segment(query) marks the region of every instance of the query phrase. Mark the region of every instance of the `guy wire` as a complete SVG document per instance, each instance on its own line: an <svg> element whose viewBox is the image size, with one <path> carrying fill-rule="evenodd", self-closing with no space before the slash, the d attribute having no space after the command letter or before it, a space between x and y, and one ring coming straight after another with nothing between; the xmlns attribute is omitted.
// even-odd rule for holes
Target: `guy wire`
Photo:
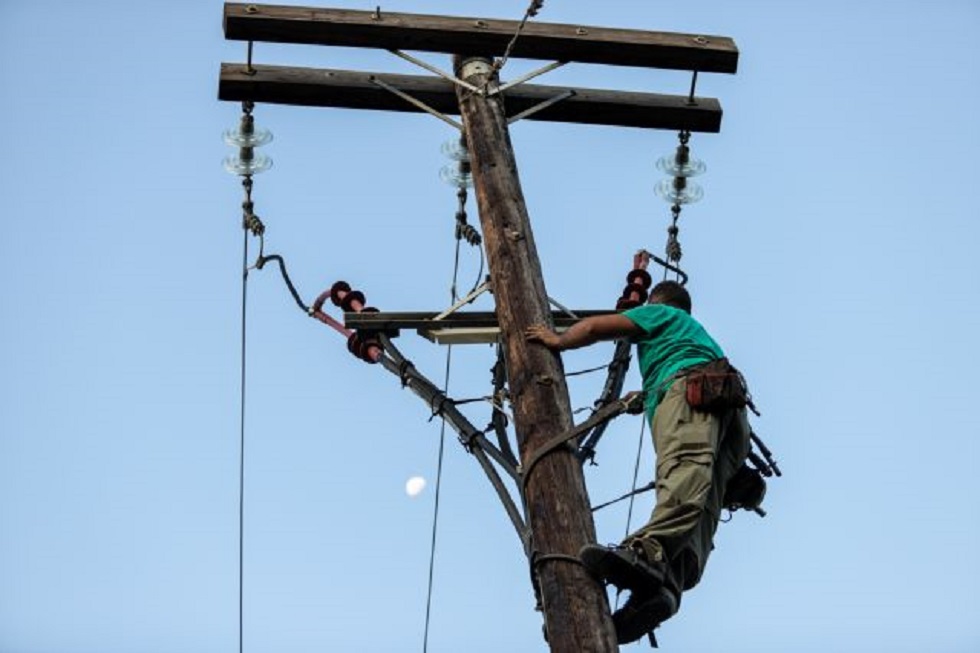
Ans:
<svg viewBox="0 0 980 653"><path fill-rule="evenodd" d="M431 604L434 574L434 568L442 472L443 467L446 424L445 416L443 417L440 432L439 446L437 460L437 471L434 495L433 521L431 537L426 606L423 641L423 653L427 652L428 638L431 614ZM454 271L450 289L451 295L451 304L458 300L457 287L459 269L461 239L457 237L454 259ZM451 367L451 361L452 345L448 345L447 350L443 394L448 396Z"/></svg>
<svg viewBox="0 0 980 653"><path fill-rule="evenodd" d="M645 413L641 422L641 426L636 459L634 467L634 472L632 486L632 493L630 497L624 540L629 536L631 527L632 514L634 505L637 487L638 473L640 463L646 424L646 416ZM618 609L619 594L617 594L616 606Z"/></svg>
<svg viewBox="0 0 980 653"><path fill-rule="evenodd" d="M246 400L246 319L247 297L248 263L248 246L249 230L244 229L242 292L241 329L240 390L240 430L239 453L239 515L238 526L239 534L238 604L238 635L239 653L243 653L243 597L244 565L243 561L244 545L244 493L245 447Z"/></svg>
<svg viewBox="0 0 980 653"><path fill-rule="evenodd" d="M431 537L426 606L423 645L423 653L427 652L428 635L429 631L434 573L434 566L440 498L441 480L443 466L446 425L446 421L443 416L440 432L439 446L437 460L437 472L435 490L433 520ZM444 394L448 394L448 388L450 372L452 345L448 345L445 371Z"/></svg>

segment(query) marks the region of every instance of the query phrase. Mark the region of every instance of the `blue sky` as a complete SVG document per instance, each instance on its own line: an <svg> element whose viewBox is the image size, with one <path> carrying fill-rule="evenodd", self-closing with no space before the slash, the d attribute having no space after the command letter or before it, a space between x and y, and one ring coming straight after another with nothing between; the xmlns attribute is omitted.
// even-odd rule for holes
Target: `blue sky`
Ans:
<svg viewBox="0 0 980 653"><path fill-rule="evenodd" d="M733 36L742 51L737 76L701 75L698 94L720 98L725 111L721 134L692 136L691 149L708 164L705 199L682 213L680 236L697 314L749 379L764 416L753 423L777 455L786 476L770 486L765 520L741 513L721 527L705 579L659 634L663 651L874 651L963 653L980 650L980 547L975 335L980 332L976 105L980 91L980 5L971 1L607 2L546 2L539 20ZM0 4L0 122L4 127L0 180L5 270L0 300L0 653L230 652L238 649L238 497L241 276L240 184L222 170L222 130L236 125L241 107L216 100L219 62L244 60L245 46L222 39L220 1L73 3L7 0ZM273 268L251 274L248 285L244 628L246 651L421 651L440 424L390 374L351 358L340 336L299 312ZM255 119L274 132L274 170L255 178L255 207L267 226L266 251L281 254L307 303L338 279L348 280L382 310L440 310L450 304L455 194L437 176L452 129L429 116L259 105ZM637 249L661 250L670 209L654 195L655 160L677 144L674 133L522 122L511 131L549 295L571 308L612 307ZM526 566L516 538L482 472L449 432L446 436L429 651L545 651ZM586 481L596 504L629 490L640 434L639 419L622 417L609 431ZM686 74L571 65L538 81L545 84L686 93ZM415 73L409 65L384 53L256 44L255 62ZM449 389L455 397L483 397L490 387L491 347L454 347ZM520 18L525 2L397 0L383 6L391 11ZM441 385L447 352L408 331L397 342L427 376ZM628 525L624 504L596 514L600 541L619 541ZM603 379L593 374L570 381L573 408L591 406ZM568 371L607 363L611 346L566 354ZM469 247L461 254L460 287L477 278L480 257ZM407 498L403 483L416 474L430 480L420 497ZM474 403L466 412L478 426L489 420L488 406ZM640 483L652 474L649 442L643 446ZM503 72L511 78L535 65L515 59ZM651 509L647 496L634 507L633 526ZM338 0L333 7L374 9Z"/></svg>

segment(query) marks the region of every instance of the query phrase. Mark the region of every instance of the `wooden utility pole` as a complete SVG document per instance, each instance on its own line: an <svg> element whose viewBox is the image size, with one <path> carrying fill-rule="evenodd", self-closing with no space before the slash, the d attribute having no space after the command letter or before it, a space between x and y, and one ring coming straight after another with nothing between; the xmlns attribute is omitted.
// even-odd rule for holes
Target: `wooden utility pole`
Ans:
<svg viewBox="0 0 980 653"><path fill-rule="evenodd" d="M541 445L573 427L570 402L560 357L545 348L528 343L523 336L525 328L536 323L550 323L551 312L508 131L506 115L499 95L488 97L460 87L458 94L470 154L472 171L510 385L510 395L521 460L527 462ZM618 651L605 591L576 560L581 547L596 540L590 505L579 460L570 449L561 446L535 466L533 475L524 480L527 521L533 536L531 557L544 611L548 639L553 651ZM456 75L476 87L492 89L496 83L490 59L456 57Z"/></svg>
<svg viewBox="0 0 980 653"><path fill-rule="evenodd" d="M561 359L543 347L527 344L523 330L534 323L554 324L507 127L515 111L528 119L707 132L720 131L721 109L717 100L693 95L673 95L537 86L524 83L501 90L491 58L507 53L514 57L734 74L739 53L730 38L529 22L509 50L519 23L513 21L295 7L229 3L225 5L224 29L228 39L429 51L453 54L455 78L398 75L246 64L222 64L219 97L226 100L405 111L429 111L452 123L444 113L460 114L468 147L496 309L495 321L503 347L520 457L529 472L521 480L529 538L525 539L545 617L547 638L552 650L567 653L618 651L604 588L588 575L576 556L582 546L597 539L580 461L571 449L562 445L542 457L542 445L573 429L571 410ZM367 313L359 318L394 329L417 321Z"/></svg>

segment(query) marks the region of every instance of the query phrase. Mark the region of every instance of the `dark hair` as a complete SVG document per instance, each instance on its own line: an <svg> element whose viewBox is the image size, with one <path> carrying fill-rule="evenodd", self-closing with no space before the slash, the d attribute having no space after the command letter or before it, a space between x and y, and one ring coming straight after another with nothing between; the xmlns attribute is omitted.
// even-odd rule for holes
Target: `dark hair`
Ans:
<svg viewBox="0 0 980 653"><path fill-rule="evenodd" d="M678 281L666 280L656 284L650 292L650 303L660 303L672 306L680 309L690 314L692 305L691 298L687 290Z"/></svg>

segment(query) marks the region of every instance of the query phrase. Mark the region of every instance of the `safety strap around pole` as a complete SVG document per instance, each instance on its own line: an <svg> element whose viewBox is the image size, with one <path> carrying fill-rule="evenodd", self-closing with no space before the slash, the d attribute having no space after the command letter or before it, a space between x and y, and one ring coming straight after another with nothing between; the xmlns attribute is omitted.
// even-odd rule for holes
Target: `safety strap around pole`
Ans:
<svg viewBox="0 0 980 653"><path fill-rule="evenodd" d="M547 441L534 452L521 470L522 484L522 491L526 489L530 474L540 460L569 441L578 438L598 424L609 420L625 412L636 414L642 412L644 395L641 391L630 395L618 401L610 403L596 411L590 418L566 432Z"/></svg>

